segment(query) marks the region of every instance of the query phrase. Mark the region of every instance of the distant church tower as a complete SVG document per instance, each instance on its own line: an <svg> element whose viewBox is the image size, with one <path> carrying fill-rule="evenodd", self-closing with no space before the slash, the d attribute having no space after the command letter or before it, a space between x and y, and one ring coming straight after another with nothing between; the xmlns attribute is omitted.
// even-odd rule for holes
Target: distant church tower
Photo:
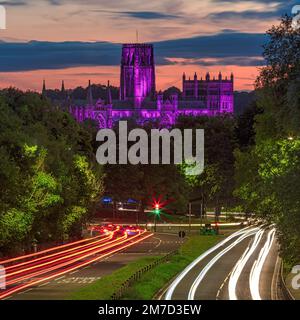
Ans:
<svg viewBox="0 0 300 320"><path fill-rule="evenodd" d="M153 45L149 44L124 44L122 50L120 84L120 100L132 100L135 108L139 109L145 97L153 97L155 93L155 69Z"/></svg>

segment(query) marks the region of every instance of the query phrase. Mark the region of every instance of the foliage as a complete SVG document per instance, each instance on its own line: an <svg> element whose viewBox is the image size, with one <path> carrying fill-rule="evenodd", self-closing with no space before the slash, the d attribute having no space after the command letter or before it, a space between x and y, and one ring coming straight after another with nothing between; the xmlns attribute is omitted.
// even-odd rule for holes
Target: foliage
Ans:
<svg viewBox="0 0 300 320"><path fill-rule="evenodd" d="M235 125L235 121L232 117L221 116L219 117L201 117L197 118L193 117L183 117L179 119L177 126L182 129L192 128L195 129L204 129L205 140L204 147L205 155L204 153L205 163L204 170L202 174L198 176L187 176L186 179L192 190L191 196L195 198L202 198L205 206L211 205L213 207L228 206L233 204L235 200L232 195L234 185L232 177L234 173L234 157L233 153L236 146L237 147L234 129Z"/></svg>
<svg viewBox="0 0 300 320"><path fill-rule="evenodd" d="M255 145L252 144L242 151L236 151L236 165L235 176L237 185L235 193L239 198L243 200L245 209L254 212L268 221L276 224L282 255L288 263L294 263L298 261L300 253L300 196L299 192L300 188L300 99L300 65L299 61L300 31L292 28L292 17L285 16L279 26L274 26L268 31L269 41L265 46L264 57L268 63L261 71L256 83L258 95L257 104L262 112L254 116Z"/></svg>
<svg viewBox="0 0 300 320"><path fill-rule="evenodd" d="M94 137L94 129L90 126L80 125L68 114L55 108L38 94L29 92L25 93L11 88L0 91L0 190L0 251L4 254L29 248L33 240L37 240L41 242L52 241L59 241L70 236L80 236L81 224L87 217L100 197L103 191L101 168L95 162L93 141Z"/></svg>

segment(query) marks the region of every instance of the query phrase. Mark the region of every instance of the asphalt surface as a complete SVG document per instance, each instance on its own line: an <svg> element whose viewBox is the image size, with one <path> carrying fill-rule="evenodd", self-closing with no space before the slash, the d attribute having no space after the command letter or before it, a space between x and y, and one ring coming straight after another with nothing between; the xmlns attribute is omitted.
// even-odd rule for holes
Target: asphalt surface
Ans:
<svg viewBox="0 0 300 320"><path fill-rule="evenodd" d="M107 275L133 261L145 256L163 255L177 249L182 244L182 240L177 235L167 234L156 234L151 237L122 251L107 257L86 267L76 270L61 277L55 279L49 282L43 283L37 286L32 287L22 292L17 293L7 299L14 300L63 300L68 298L72 292L99 279L104 276Z"/></svg>
<svg viewBox="0 0 300 320"><path fill-rule="evenodd" d="M193 266L191 266L184 276L175 278L168 288L160 298L162 299L183 300L228 300L233 298L229 296L229 280L232 276L233 269L245 252L253 244L255 235L254 234L243 239L225 253L221 254L222 250L230 247L239 237L233 238L225 244L209 254ZM271 291L277 288L274 284L274 280L278 276L275 270L278 254L278 248L275 240L274 240L267 255L260 273L259 280L259 293L262 300L272 300L277 295ZM260 239L256 247L243 267L235 286L235 292L237 300L250 300L256 298L251 294L250 285L250 277L251 271L268 239L268 234L269 230L265 230ZM197 281L202 273L202 279L197 284ZM190 294L193 290L193 295Z"/></svg>

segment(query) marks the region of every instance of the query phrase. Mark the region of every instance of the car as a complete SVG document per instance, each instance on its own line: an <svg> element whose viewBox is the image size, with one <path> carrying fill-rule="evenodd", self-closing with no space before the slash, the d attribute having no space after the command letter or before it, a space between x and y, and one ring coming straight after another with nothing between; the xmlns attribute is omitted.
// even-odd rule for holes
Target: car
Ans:
<svg viewBox="0 0 300 320"><path fill-rule="evenodd" d="M130 236L137 235L140 231L140 229L138 227L134 226L124 226L125 232Z"/></svg>
<svg viewBox="0 0 300 320"><path fill-rule="evenodd" d="M124 236L125 232L125 231L124 227L120 226L116 226L116 229L114 231L114 236L119 237L120 237Z"/></svg>

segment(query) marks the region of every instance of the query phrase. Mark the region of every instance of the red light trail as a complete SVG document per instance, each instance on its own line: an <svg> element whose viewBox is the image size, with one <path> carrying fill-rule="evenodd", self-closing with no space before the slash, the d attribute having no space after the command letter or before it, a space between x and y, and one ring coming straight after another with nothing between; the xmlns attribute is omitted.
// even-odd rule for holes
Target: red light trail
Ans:
<svg viewBox="0 0 300 320"><path fill-rule="evenodd" d="M80 246L67 250L29 261L20 263L9 267L10 272L6 274L6 284L9 288L0 295L0 299L3 299L15 293L35 285L55 278L92 263L112 254L125 249L153 235L154 234L148 234L144 235L147 231L140 231L137 235L129 237L126 233L122 237L112 240L113 232L109 236L98 241ZM53 259L53 257L67 253L71 251L75 251L68 255ZM16 261L25 257L25 256L9 259L8 261ZM29 267L24 269L19 268L27 264L33 264ZM60 248L65 248L65 246L61 246L50 250L56 250ZM42 276L44 276L30 281L33 277ZM26 280L30 282L17 284ZM75 242L75 244L82 243L83 241ZM93 256L100 253L102 255ZM11 271L15 269L20 269L16 271Z"/></svg>

